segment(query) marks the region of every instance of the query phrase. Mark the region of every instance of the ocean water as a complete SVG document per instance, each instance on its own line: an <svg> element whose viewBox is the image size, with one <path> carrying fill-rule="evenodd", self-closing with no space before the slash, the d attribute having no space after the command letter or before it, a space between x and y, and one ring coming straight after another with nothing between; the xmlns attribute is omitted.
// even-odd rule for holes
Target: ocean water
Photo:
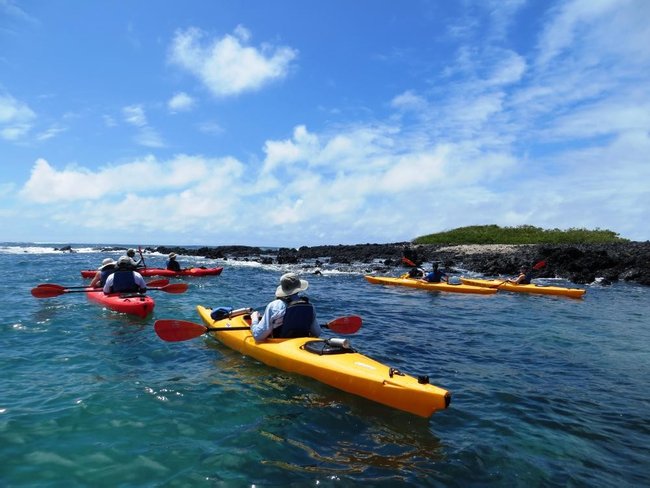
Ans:
<svg viewBox="0 0 650 488"><path fill-rule="evenodd" d="M501 293L491 296L438 293L368 284L362 268L303 275L311 282L308 292L322 322L353 313L363 317L363 328L349 339L358 351L413 375L428 374L432 383L453 391L451 407L424 420L294 375L275 370L232 351L206 336L175 344L161 341L152 329L155 319L174 318L199 322L195 305L263 307L271 298L280 275L292 267L262 266L254 263L179 257L183 265L225 266L221 276L186 279L190 289L183 295L156 292L155 314L144 320L106 311L79 292L42 300L32 297L29 290L41 282L83 285L79 270L97 267L104 257L120 255L99 253L90 246L74 246L79 252L62 254L46 244L4 244L0 244L0 317L0 486L168 486L374 486L633 487L650 486L650 288L628 284L590 285L584 299ZM163 256L146 256L149 266L165 263Z"/></svg>

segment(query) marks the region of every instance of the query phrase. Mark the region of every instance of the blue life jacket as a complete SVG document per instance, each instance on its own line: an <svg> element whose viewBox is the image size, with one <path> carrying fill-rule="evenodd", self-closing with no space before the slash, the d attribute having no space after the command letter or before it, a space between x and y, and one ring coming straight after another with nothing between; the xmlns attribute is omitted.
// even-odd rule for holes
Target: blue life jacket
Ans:
<svg viewBox="0 0 650 488"><path fill-rule="evenodd" d="M136 283L134 278L133 271L129 270L119 270L114 272L113 284L111 288L111 292L115 293L136 292L141 291L139 287Z"/></svg>
<svg viewBox="0 0 650 488"><path fill-rule="evenodd" d="M103 269L100 273L100 285L102 288L105 284L108 277L109 276L115 272L115 267L104 270Z"/></svg>
<svg viewBox="0 0 650 488"><path fill-rule="evenodd" d="M310 337L311 325L315 318L315 311L313 306L309 301L307 297L301 297L296 300L289 302L286 300L287 305L282 325L273 330L272 337L278 338Z"/></svg>
<svg viewBox="0 0 650 488"><path fill-rule="evenodd" d="M438 269L436 269L426 275L425 279L427 282L436 283L440 283L442 279L442 278L445 274L444 272Z"/></svg>

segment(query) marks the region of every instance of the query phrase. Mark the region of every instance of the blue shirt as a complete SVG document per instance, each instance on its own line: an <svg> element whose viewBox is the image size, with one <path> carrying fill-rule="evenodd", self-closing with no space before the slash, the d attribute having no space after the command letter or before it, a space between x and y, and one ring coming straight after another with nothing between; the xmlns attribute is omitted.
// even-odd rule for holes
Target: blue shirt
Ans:
<svg viewBox="0 0 650 488"><path fill-rule="evenodd" d="M435 270L427 274L424 278L427 282L437 283L441 282L442 278L447 276L444 272L438 269Z"/></svg>
<svg viewBox="0 0 650 488"><path fill-rule="evenodd" d="M271 335L274 329L282 325L287 306L285 300L277 299L268 304L262 318L259 322L254 320L251 326L251 331L256 342L258 343L263 341ZM314 312L314 319L310 327L311 336L318 337L322 334L322 330L317 321L316 315ZM299 297L297 294L290 297L291 302L297 300Z"/></svg>

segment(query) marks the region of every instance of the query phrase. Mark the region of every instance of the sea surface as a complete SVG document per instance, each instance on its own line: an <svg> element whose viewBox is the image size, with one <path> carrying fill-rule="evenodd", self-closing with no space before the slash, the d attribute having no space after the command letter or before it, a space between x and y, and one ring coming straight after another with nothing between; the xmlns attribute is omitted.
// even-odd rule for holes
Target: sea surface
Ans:
<svg viewBox="0 0 650 488"><path fill-rule="evenodd" d="M104 257L119 258L119 252L101 253L96 246L73 244L74 253L55 251L53 244L0 243L0 372L0 487L150 486L179 487L268 486L613 487L650 487L650 288L631 284L589 285L584 299L505 293L483 296L433 292L368 284L362 267L339 271L322 267L323 274L312 274L313 268L261 265L250 262L179 256L182 265L225 266L221 276L185 279L190 288L184 295L152 291L157 303L152 317L140 319L105 310L79 292L38 300L29 293L38 283L84 285L79 270L97 268ZM263 307L271 298L282 272L302 271L321 322L356 313L364 319L360 332L348 337L358 351L412 375L429 375L430 382L453 392L451 407L425 419L394 410L302 377L278 371L232 351L206 336L174 344L162 341L153 331L154 320L171 318L200 322L194 306ZM164 255L145 255L148 266L164 265ZM558 279L551 283L576 286Z"/></svg>

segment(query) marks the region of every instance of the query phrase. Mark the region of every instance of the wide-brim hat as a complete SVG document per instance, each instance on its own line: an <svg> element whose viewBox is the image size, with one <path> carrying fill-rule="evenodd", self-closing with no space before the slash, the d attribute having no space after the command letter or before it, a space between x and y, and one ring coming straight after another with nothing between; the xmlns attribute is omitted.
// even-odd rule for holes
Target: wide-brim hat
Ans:
<svg viewBox="0 0 650 488"><path fill-rule="evenodd" d="M169 258L172 259L176 258L177 255L176 254L172 252L172 253L169 254Z"/></svg>
<svg viewBox="0 0 650 488"><path fill-rule="evenodd" d="M103 270L110 266L115 266L116 264L116 262L111 258L106 258L102 261L102 265L97 269L102 270Z"/></svg>
<svg viewBox="0 0 650 488"><path fill-rule="evenodd" d="M307 289L309 285L307 281L301 279L294 273L287 273L281 276L280 282L280 286L278 286L275 293L278 298L291 296L299 292Z"/></svg>

